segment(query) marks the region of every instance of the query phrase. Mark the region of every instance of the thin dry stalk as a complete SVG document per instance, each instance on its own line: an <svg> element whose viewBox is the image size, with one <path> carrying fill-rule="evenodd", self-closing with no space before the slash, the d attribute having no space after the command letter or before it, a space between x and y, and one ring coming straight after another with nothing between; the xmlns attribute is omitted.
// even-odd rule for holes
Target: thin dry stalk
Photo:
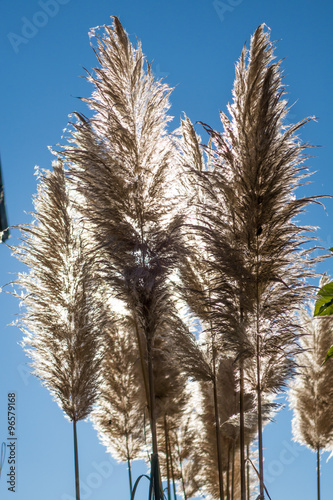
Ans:
<svg viewBox="0 0 333 500"><path fill-rule="evenodd" d="M210 158L205 162L200 145L200 137L196 134L192 125L188 118L184 119L181 126L182 138L180 142L183 166L185 170L190 167L189 175L184 178L188 181L188 185L184 184L185 191L190 198L188 212L188 230L186 234L187 245L189 250L182 260L181 273L183 285L182 292L184 298L196 316L200 318L207 337L205 343L209 342L205 363L202 358L199 363L195 361L191 349L188 359L191 365L196 367L196 373L189 371L199 380L211 379L213 388L216 438L220 491L220 498L224 497L222 457L223 453L220 436L220 422L216 373L220 355L230 346L225 346L216 324L216 318L214 312L216 297L216 281L219 277L209 265L210 251L197 229L200 225L200 210L207 202L207 194L198 181L196 173L211 171ZM241 390L240 398L242 403L240 407L241 421L241 439L244 443L244 404ZM225 307L234 306L232 302ZM229 310L231 319L233 310ZM235 329L235 324L228 326ZM200 351L199 346L194 347ZM244 458L240 463L245 463ZM242 355L240 360L242 364Z"/></svg>
<svg viewBox="0 0 333 500"><path fill-rule="evenodd" d="M82 214L93 225L93 235L104 256L99 260L100 272L118 297L124 301L138 329L138 338L143 338L147 357L147 380L153 454L157 456L156 416L153 359L155 337L160 330L172 332L172 318L175 313L169 279L182 250L180 230L182 219L178 212L174 190L169 187L174 186L177 175L174 149L171 140L166 131L169 105L168 98L170 89L159 81L154 80L150 67L143 56L140 44L134 49L118 19L113 17L113 26L105 26L103 36L92 34L96 43L95 52L100 65L88 79L94 86L94 93L90 99L84 99L95 114L90 121L77 114L78 122L73 125L71 144L62 150L62 155L69 164L76 187L85 200L81 207Z"/></svg>
<svg viewBox="0 0 333 500"><path fill-rule="evenodd" d="M98 395L102 354L101 347L101 334L105 325L105 316L94 299L94 286L91 279L92 273L91 263L86 255L86 244L83 228L78 219L66 183L65 173L61 163L55 163L53 172L47 172L41 177L34 203L35 209L35 220L32 224L21 227L23 244L14 249L14 255L29 268L29 274L21 273L16 283L25 290L21 298L25 309L19 325L26 335L22 343L28 355L32 360L33 372L49 390L59 405L74 425L74 441L77 500L79 497L77 443L76 423L89 415Z"/></svg>
<svg viewBox="0 0 333 500"><path fill-rule="evenodd" d="M293 357L298 349L297 342L298 328L294 313L309 296L310 288L305 280L311 275L316 259L310 257L309 251L302 249L305 228L297 225L295 220L308 204L317 201L312 197L296 199L294 190L309 176L303 164L306 145L299 142L296 133L309 119L288 127L283 123L288 110L286 102L283 98L284 90L279 62L274 62L273 45L263 24L256 31L251 40L250 51L244 48L236 69L236 77L233 92L233 104L228 107L231 119L221 112L224 133L218 133L205 124L214 148L209 150L211 166L209 171L199 170L196 165L191 165L190 176L196 175L200 188L205 194L204 203L198 202L199 223L192 224L209 252L208 271L215 281L211 315L217 334L223 334L223 343L245 360L250 359L255 365L255 377L257 392L260 484L260 495L264 495L263 485L262 398L266 390L279 391L293 371ZM278 362L283 362L275 377L267 377Z"/></svg>
<svg viewBox="0 0 333 500"><path fill-rule="evenodd" d="M95 408L91 416L94 426L97 430L101 441L106 447L108 452L118 461L126 462L128 466L130 494L132 495L133 483L132 484L131 465L133 460L143 458L144 436L144 420L145 404L143 381L139 359L139 354L132 326L114 318L113 326L105 333L104 344L105 351L102 366L102 380L99 397Z"/></svg>
<svg viewBox="0 0 333 500"><path fill-rule="evenodd" d="M298 367L296 376L291 384L289 393L290 405L293 410L293 416L292 427L294 440L308 447L317 454L317 478L318 500L320 496L320 452L333 450L333 423L332 419L333 405L333 391L332 386L333 368L332 363L322 364L327 352L327 346L333 345L333 320L331 316L313 318L305 308L301 311L302 333L300 344L303 350L297 357ZM320 287L325 284L325 278L321 280Z"/></svg>

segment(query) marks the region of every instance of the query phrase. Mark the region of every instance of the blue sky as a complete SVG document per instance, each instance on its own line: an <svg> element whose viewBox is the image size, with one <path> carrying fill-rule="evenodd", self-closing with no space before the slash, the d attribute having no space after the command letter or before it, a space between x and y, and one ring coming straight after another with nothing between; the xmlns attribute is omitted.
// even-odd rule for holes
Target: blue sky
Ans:
<svg viewBox="0 0 333 500"><path fill-rule="evenodd" d="M194 121L201 120L220 130L218 110L224 110L231 97L235 63L244 44L259 24L265 22L271 29L272 39L279 40L276 52L278 58L285 58L283 65L290 104L294 103L289 116L291 123L312 114L319 118L300 131L303 140L320 147L310 151L315 156L308 161L314 174L310 185L303 187L299 194L333 194L332 149L332 77L333 7L330 2L301 0L272 2L261 0L227 0L218 2L211 0L88 0L84 2L76 0L2 0L0 7L0 57L1 63L0 148L8 218L11 226L29 222L32 196L36 191L35 165L50 169L52 157L47 147L61 142L62 130L66 127L69 114L74 111L86 112L84 105L76 97L90 95L91 87L80 75L97 64L89 43L88 32L91 27L110 23L110 15L117 15L134 43L136 37L142 41L143 51L153 63L154 73L176 88L171 96L173 121L171 127L176 128L183 111ZM0 442L7 439L7 393L15 391L17 398L17 478L15 495L7 490L8 463L6 457L0 482L0 497L18 500L69 500L74 498L72 439L72 427L40 382L29 374L28 361L19 343L22 335L18 328L8 325L16 319L19 309L17 299L2 292L0 296ZM315 471L315 455L291 441L291 413L286 408L277 415L276 422L268 425L264 432L265 460L267 487L272 498L312 500L316 494ZM116 464L105 452L89 422L79 422L78 427L82 500L128 499L127 466ZM319 207L312 207L300 222L319 227L317 234L326 248L333 246L332 218L333 201L326 200L327 213ZM10 249L1 244L0 287L10 282L22 267L11 255ZM330 498L333 461L326 463L323 455L322 488L323 498ZM333 260L329 260L318 269L333 274ZM141 485L137 496L139 500L147 498L146 485ZM18 232L13 228L9 245L18 245ZM139 463L134 465L134 475L144 472L145 467Z"/></svg>

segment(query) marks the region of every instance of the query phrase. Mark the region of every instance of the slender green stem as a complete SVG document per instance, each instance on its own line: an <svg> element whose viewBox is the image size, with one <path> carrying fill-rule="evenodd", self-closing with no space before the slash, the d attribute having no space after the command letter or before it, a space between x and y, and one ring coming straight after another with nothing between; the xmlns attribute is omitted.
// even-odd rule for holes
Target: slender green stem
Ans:
<svg viewBox="0 0 333 500"><path fill-rule="evenodd" d="M75 474L75 482L76 500L80 500L80 495L79 476L79 472L78 453L77 432L76 425L76 421L74 418L73 422L73 426L74 444L74 454Z"/></svg>
<svg viewBox="0 0 333 500"><path fill-rule="evenodd" d="M131 466L131 462L129 458L128 459L127 461L128 465L128 471L129 479L130 495L132 496L133 489L132 482Z"/></svg>
<svg viewBox="0 0 333 500"><path fill-rule="evenodd" d="M129 480L130 494L132 498L133 488L132 481L131 466L131 462L129 450L128 436L128 432L126 428L126 444L127 458L128 470Z"/></svg>

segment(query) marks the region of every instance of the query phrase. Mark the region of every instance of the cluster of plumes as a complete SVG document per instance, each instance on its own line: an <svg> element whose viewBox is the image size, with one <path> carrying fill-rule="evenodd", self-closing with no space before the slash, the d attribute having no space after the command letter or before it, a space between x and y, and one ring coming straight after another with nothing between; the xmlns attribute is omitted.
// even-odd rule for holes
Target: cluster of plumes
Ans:
<svg viewBox="0 0 333 500"><path fill-rule="evenodd" d="M313 451L333 451L333 390L332 386L333 374L333 363L327 362L323 367L323 362L327 353L328 347L333 344L333 320L331 316L313 318L309 311L314 307L311 305L310 310L304 308L301 313L303 333L300 340L300 344L303 349L297 359L298 364L297 375L290 386L290 404L294 414L292 424L294 440L309 447ZM321 280L320 286L325 285L325 278Z"/></svg>
<svg viewBox="0 0 333 500"><path fill-rule="evenodd" d="M159 453L161 473L171 499L172 480L178 482L178 490L186 499L204 492L209 498L227 500L245 499L240 489L242 470L240 450L254 441L257 430L257 409L260 405L259 434L264 420L270 418L273 395L284 387L294 369L298 330L295 312L310 292L305 280L311 274L314 261L302 247L304 230L293 221L313 199L294 197L294 190L308 174L302 165L304 148L294 134L307 120L286 128L283 123L287 110L279 63L273 62L273 46L263 25L254 34L249 52L244 48L236 69L233 104L228 107L231 119L221 112L223 134L204 125L210 136L209 147L203 148L188 117L183 120L178 135L167 133L170 88L154 78L140 47L133 48L117 17L112 27L105 26L104 36L95 35L95 52L100 65L87 78L95 88L91 98L85 100L94 114L90 120L77 113L68 144L57 153L68 168L71 188L66 187L66 176L60 162L51 173L42 179L36 204L37 223L24 229L25 243L16 253L31 268L30 275L20 275L20 284L26 289L24 326L37 374L57 397L68 416L73 419L85 418L100 395L91 417L103 443L116 459L128 462L141 457L148 446ZM192 324L179 312L185 303ZM122 303L122 312L111 311L115 300ZM75 193L79 200L73 208L69 193ZM252 489L251 477L245 488ZM86 240L90 249L87 259Z"/></svg>
<svg viewBox="0 0 333 500"><path fill-rule="evenodd" d="M105 37L97 37L96 55L102 67L95 69L95 76L89 75L88 80L93 83L95 90L88 104L95 114L89 122L80 115L72 130L71 143L60 152L69 167L72 179L84 201L80 208L83 218L89 220L91 235L99 249L99 275L110 288L118 300L122 300L127 311L127 319L135 339L152 432L152 437L147 432L147 441L152 443L154 453L154 442L162 433L168 441L168 426L173 427L186 402L186 377L173 359L180 359L185 353L181 339L186 337L189 343L193 337L180 317L174 297L174 286L171 280L183 251L181 228L184 216L178 212L176 191L169 189L177 180L177 153L170 136L166 133L169 106L168 97L170 90L166 85L154 80L151 70L143 56L140 45L134 50L118 19L114 18L113 28L105 27ZM168 454L161 453L161 469L169 474ZM109 404L113 406L111 392L118 389L107 387ZM115 384L110 378L109 384Z"/></svg>
<svg viewBox="0 0 333 500"><path fill-rule="evenodd" d="M210 315L215 324L216 331L223 334L223 343L248 358L256 354L258 330L260 337L260 354L263 359L275 358L282 344L287 362L294 352L297 329L292 313L310 292L306 280L314 263L306 250L302 250L304 228L295 224L295 218L312 199L294 197L294 190L307 175L302 163L304 159L302 153L307 145L299 143L295 133L308 119L290 127L283 127L283 120L287 112L287 102L282 100L283 90L279 63L273 63L273 48L264 26L260 26L252 38L249 54L244 47L240 61L236 67L236 78L233 92L234 102L228 108L231 119L221 112L224 133L219 133L206 126L214 148L209 150L209 168L203 169L198 160L191 163L191 176L195 175L200 189L204 194L199 200L194 229L200 234L207 255L203 260L212 281L210 300L212 311ZM185 129L184 137L191 137L193 151L199 152L195 135L188 132L190 125L187 120L183 125ZM278 363L282 368L281 380L274 382L277 388L281 387L291 368L288 364Z"/></svg>
<svg viewBox="0 0 333 500"><path fill-rule="evenodd" d="M211 358L208 364L214 372L221 351L228 351L242 366L248 390L257 395L259 438L265 414L274 394L284 388L295 367L295 356L300 350L297 341L299 330L296 314L301 304L309 297L310 289L306 281L312 274L316 259L304 248L306 228L296 225L295 219L314 198L296 198L294 194L296 188L302 184L309 174L304 166L306 144L300 143L296 133L309 119L288 127L283 124L288 110L285 99L280 62L274 62L273 45L269 38L269 34L262 24L252 37L249 52L245 47L237 65L232 104L228 106L230 118L221 112L222 134L203 124L210 137L206 163L199 146L199 141L189 120L185 118L182 123L182 149L188 184L195 187L189 225L191 252L182 268L182 277L187 289L186 297L193 311L204 323L204 329L209 329L212 341ZM262 487L262 456L259 460Z"/></svg>
<svg viewBox="0 0 333 500"><path fill-rule="evenodd" d="M95 69L96 77L88 76L95 88L92 98L87 100L95 115L89 123L82 119L75 125L71 140L74 145L64 149L62 155L70 165L71 173L86 203L81 208L82 215L90 221L93 237L102 250L99 261L100 273L118 297L125 302L136 326L139 336L143 336L150 352L155 335L174 329L179 322L174 304L169 278L181 253L182 244L180 234L181 216L177 214L175 198L171 196L169 187L176 174L173 163L175 156L170 138L166 133L169 87L154 80L149 67L144 71L145 63L140 46L135 50L119 22L115 17L113 28L106 27L106 38L98 38L97 56L102 68Z"/></svg>
<svg viewBox="0 0 333 500"><path fill-rule="evenodd" d="M102 355L101 332L109 321L95 298L95 287L91 263L87 255L87 243L84 236L85 232L79 220L71 199L71 194L66 183L64 169L62 163L56 163L52 172L41 176L37 195L34 200L35 220L32 224L21 227L23 244L15 250L15 255L30 268L29 274L21 273L16 283L26 291L21 297L25 310L20 325L26 334L23 344L32 360L34 372L55 397L58 403L70 420L76 421L86 418L97 399L100 380L100 367Z"/></svg>
<svg viewBox="0 0 333 500"><path fill-rule="evenodd" d="M166 278L174 267L180 252L180 225L182 217L176 212L176 201L169 191L169 186L176 177L172 142L166 133L169 88L165 85L155 81L149 67L144 71L145 62L140 46L135 50L119 22L115 17L114 28L106 27L106 38L98 38L97 56L102 68L95 69L96 77L89 76L88 80L92 82L95 88L92 98L86 100L95 114L88 124L82 117L74 127L72 139L74 146L63 151L64 159L70 163L72 176L76 179L79 192L85 197L86 205L82 209L83 214L92 222L95 239L105 252L104 260L100 264L105 276L116 293L134 310L140 327L151 335L161 324L166 316L165 309L169 307L169 292L166 285Z"/></svg>

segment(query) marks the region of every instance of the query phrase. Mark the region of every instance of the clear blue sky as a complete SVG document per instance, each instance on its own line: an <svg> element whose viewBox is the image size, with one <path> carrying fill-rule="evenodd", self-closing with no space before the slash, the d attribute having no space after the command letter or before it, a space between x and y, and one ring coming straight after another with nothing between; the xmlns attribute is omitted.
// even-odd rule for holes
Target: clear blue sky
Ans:
<svg viewBox="0 0 333 500"><path fill-rule="evenodd" d="M244 44L259 24L264 22L272 29L272 39L279 40L276 53L279 58L287 57L283 63L290 103L295 103L290 113L290 121L294 122L309 115L316 115L319 121L307 125L301 133L302 140L321 147L310 152L315 156L307 162L315 172L310 185L305 187L300 194L333 194L332 150L333 8L331 2L300 0L228 0L217 2L210 0L49 0L2 0L0 6L0 48L1 66L0 145L8 218L11 225L30 222L31 199L36 190L35 166L50 168L52 157L46 146L58 144L72 110L85 111L84 105L75 97L90 95L91 87L80 76L84 75L83 67L89 69L97 64L87 36L89 28L110 23L110 15L117 15L134 42L136 37L142 41L143 48L157 76L165 76L168 84L176 87L171 97L173 121L172 126L176 128L183 110L194 121L200 120L220 129L218 112L231 100L234 66ZM18 344L22 336L17 327L8 326L19 312L18 301L3 292L0 296L0 385L0 442L7 439L7 393L15 391L17 395L17 493L8 492L6 478L8 467L6 458L0 482L0 498L19 500L69 500L74 498L72 436L72 427L40 382L29 374L24 352ZM265 461L268 489L273 500L313 500L316 494L315 471L315 454L291 442L291 413L284 409L264 431ZM84 483L81 495L82 500L128 500L127 467L111 460L109 467L104 463L109 459L89 422L80 422L78 426L81 479ZM327 200L327 213L315 206L303 218L302 223L319 226L318 235L326 248L333 246L332 218L333 201ZM0 287L12 280L12 275L22 268L5 245L0 245L1 263ZM324 458L322 472L322 499L332 498L333 461L326 463ZM137 500L147 499L146 485L141 485ZM333 274L333 259L319 267ZM18 243L16 230L12 230L11 246ZM136 464L134 474L145 471L144 465Z"/></svg>

